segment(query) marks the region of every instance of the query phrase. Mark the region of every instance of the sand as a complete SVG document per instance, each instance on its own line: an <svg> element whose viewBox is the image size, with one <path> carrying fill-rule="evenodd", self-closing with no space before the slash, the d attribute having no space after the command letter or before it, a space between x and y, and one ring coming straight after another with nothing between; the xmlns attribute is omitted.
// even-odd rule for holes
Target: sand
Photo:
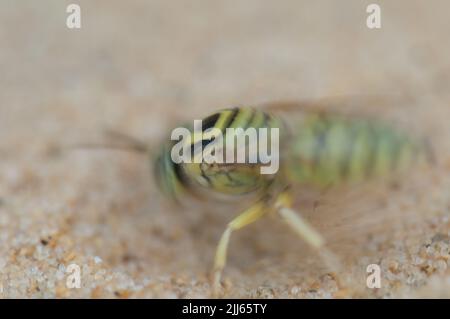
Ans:
<svg viewBox="0 0 450 319"><path fill-rule="evenodd" d="M2 1L0 7L0 298L201 298L210 296L209 278L215 247L224 227L239 210L235 207L214 203L192 202L180 208L170 204L159 193L151 174L149 159L134 153L72 149L74 144L104 141L102 133L107 127L140 138L155 149L176 123L199 118L225 106L254 105L271 101L313 99L352 95L401 95L408 101L391 107L356 105L354 112L367 111L406 125L412 133L428 136L436 151L436 164L397 181L396 186L377 186L356 195L340 196L322 195L305 202L300 191L296 206L322 232L344 264L344 274L350 284L343 286L321 263L319 258L280 222L269 217L233 235L224 280L223 296L241 298L362 298L450 297L450 175L449 84L450 80L449 7L448 1L377 1L382 7L382 29L370 30L365 26L367 1L270 1L191 1L187 3L164 1ZM81 5L82 29L72 31L65 26L67 4L73 2ZM381 267L381 289L366 288L367 265L376 264ZM80 270L80 289L66 284L72 273L75 264Z"/></svg>

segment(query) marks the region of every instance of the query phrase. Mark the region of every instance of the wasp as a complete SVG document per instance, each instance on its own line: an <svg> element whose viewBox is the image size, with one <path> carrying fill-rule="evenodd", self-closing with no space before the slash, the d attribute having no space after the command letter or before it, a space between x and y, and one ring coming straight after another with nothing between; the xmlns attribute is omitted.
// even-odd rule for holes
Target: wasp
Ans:
<svg viewBox="0 0 450 319"><path fill-rule="evenodd" d="M157 151L138 139L110 130L109 135L123 141L122 145L88 144L83 147L103 147L134 151L150 155L155 179L160 191L174 202L181 204L186 196L205 200L226 198L239 201L244 197L250 197L250 205L228 223L217 245L214 260L212 283L214 295L220 290L222 273L226 263L229 243L232 233L243 228L269 214L278 215L294 232L314 249L332 272L341 272L340 260L327 249L324 237L298 213L293 208L294 191L298 186L324 189L335 186L354 185L372 179L395 176L405 172L415 164L434 162L434 154L427 140L410 134L384 121L365 116L355 116L319 108L303 108L304 103L283 103L279 102L257 107L237 107L220 110L203 118L200 130L189 124L181 126L193 134L182 145L193 152L194 161L180 162L173 160L173 149L178 141L172 139L164 141ZM224 140L228 140L226 134L231 129L240 129L240 134L244 134L249 129L279 129L279 152L275 155L280 168L271 174L262 174L261 168L266 164L257 156L257 161L213 162L198 160L214 141L210 134L212 129L221 133ZM248 159L255 143L259 146L262 142L258 134L255 139L246 139L244 144L232 143L233 153L245 152L244 158ZM299 111L290 123L280 116L280 112L291 111L292 107ZM228 153L224 148L221 153Z"/></svg>
<svg viewBox="0 0 450 319"><path fill-rule="evenodd" d="M269 108L238 107L216 111L203 119L201 130L205 133L212 128L216 128L226 136L226 128L241 128L245 130L249 128L276 128L280 130L279 170L273 174L261 174L261 162L247 163L207 163L203 162L175 163L172 158L171 151L175 142L171 140L163 144L154 162L154 174L160 190L171 199L180 202L185 195L209 199L215 195L223 195L236 200L247 194L252 197L252 204L228 223L217 245L214 261L213 276L213 288L216 293L221 286L221 276L226 263L229 242L231 234L258 220L268 214L277 214L297 234L325 258L327 265L334 268L339 268L339 261L325 248L325 241L321 234L299 214L293 210L293 191L298 185L322 188L362 182L369 179L397 174L410 168L413 164L426 159L429 153L429 148L426 142L382 121L366 117L348 116L334 112L327 112L311 110L303 111L296 122L290 125ZM188 141L192 147L199 143L206 147L212 140L198 134Z"/></svg>

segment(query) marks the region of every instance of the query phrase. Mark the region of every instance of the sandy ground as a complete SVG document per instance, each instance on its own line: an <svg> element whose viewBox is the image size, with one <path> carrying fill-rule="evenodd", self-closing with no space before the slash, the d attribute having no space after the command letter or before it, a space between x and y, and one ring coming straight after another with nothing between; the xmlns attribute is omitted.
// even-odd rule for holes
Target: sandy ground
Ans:
<svg viewBox="0 0 450 319"><path fill-rule="evenodd" d="M181 209L169 204L158 192L149 170L149 160L137 154L87 150L69 151L72 144L101 141L101 132L108 127L141 138L155 148L175 123L200 117L226 106L247 104L254 105L267 101L308 99L359 94L400 94L410 101L389 107L358 105L356 111L367 110L408 125L411 132L425 134L435 146L437 162L432 168L416 169L410 178L398 180L395 187L386 185L339 196L325 195L314 198L316 205L299 197L297 206L323 233L342 260L350 286L339 286L313 253L282 224L268 218L233 236L223 291L226 297L310 298L357 297L450 297L450 152L450 99L449 1L377 1L382 6L382 29L370 31L365 25L367 1L265 1L188 1L74 1L82 6L82 29L69 31L65 25L67 1L0 0L0 297L190 298L209 297L210 289L208 278L216 244L227 222L239 211L234 207L194 202ZM366 288L366 266L373 263L381 265L381 289ZM68 265L77 264L81 271L81 289L69 289L66 285Z"/></svg>

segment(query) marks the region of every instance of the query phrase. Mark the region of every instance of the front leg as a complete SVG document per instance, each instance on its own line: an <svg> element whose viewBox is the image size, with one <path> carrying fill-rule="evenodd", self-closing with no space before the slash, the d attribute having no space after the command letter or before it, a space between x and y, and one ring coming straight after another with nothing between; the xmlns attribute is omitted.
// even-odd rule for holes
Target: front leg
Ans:
<svg viewBox="0 0 450 319"><path fill-rule="evenodd" d="M226 263L227 253L228 246L231 233L234 231L244 227L256 221L262 217L266 212L266 202L260 201L255 204L243 212L231 221L222 235L217 247L214 261L213 278L213 293L216 297L221 287L221 277L223 269Z"/></svg>

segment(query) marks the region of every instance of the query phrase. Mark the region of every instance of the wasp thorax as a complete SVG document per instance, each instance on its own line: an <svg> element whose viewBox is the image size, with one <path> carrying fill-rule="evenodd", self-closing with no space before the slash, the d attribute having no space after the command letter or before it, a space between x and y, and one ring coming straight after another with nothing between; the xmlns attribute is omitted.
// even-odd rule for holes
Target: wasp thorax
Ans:
<svg viewBox="0 0 450 319"><path fill-rule="evenodd" d="M273 117L261 111L249 108L237 108L220 111L202 120L195 120L192 126L177 127L172 131L171 140L160 157L156 167L159 183L166 192L170 194L177 193L181 186L185 188L201 187L221 193L232 194L248 193L264 187L277 173L279 169L279 141L280 137L279 122Z"/></svg>
<svg viewBox="0 0 450 319"><path fill-rule="evenodd" d="M204 131L196 131L195 127L201 128L201 120L199 121L194 121L194 130L193 132L186 128L182 127L174 129L172 135L172 139L177 141L173 146L171 152L171 158L174 163L179 164L187 164L191 163L200 164L204 163L209 164L259 164L261 174L275 174L279 168L279 128L256 128L252 127L244 129L242 128L226 128L225 132L215 127L210 128Z"/></svg>

